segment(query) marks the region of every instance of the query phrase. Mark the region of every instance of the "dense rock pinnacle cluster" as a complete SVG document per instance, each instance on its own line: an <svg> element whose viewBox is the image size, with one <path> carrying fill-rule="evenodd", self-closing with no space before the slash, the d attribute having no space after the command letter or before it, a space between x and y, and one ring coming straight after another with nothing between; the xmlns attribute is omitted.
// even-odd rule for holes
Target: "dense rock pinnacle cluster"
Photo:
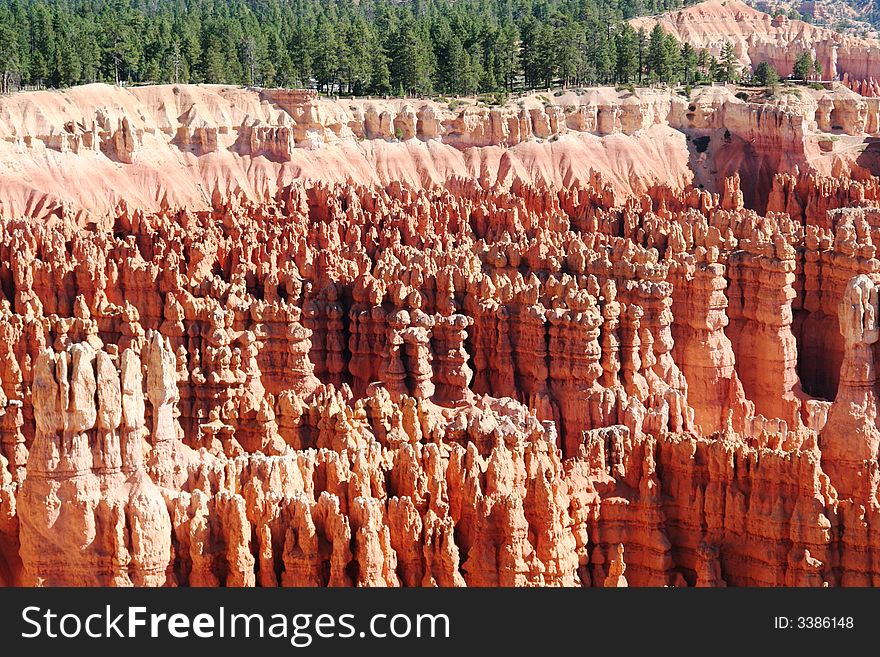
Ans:
<svg viewBox="0 0 880 657"><path fill-rule="evenodd" d="M187 152L164 166L202 165L157 207L146 191L100 186L59 203L18 193L35 182L21 172L42 156L55 174L76 162L132 176L159 166L166 151L134 148L157 137L131 128L152 121L145 109L93 142L80 135L56 152L52 126L0 142L6 181L0 251L0 583L11 585L281 586L672 586L873 585L880 577L880 525L877 394L880 187L871 156L819 148L834 120L844 145L877 130L880 106L845 90L779 106L742 103L722 88L690 101L646 92L646 102L602 98L546 109L463 110L460 123L422 107L409 123L391 113L364 120L362 138L330 136L316 117L338 116L332 103L293 93L274 129L245 122L237 137L221 124L235 95L177 113L189 128L168 131L170 146ZM626 148L637 156L645 134L663 130L672 149L669 180L639 187L618 172L564 164L580 148ZM394 174L388 153L398 146L413 162L456 152L483 173L417 178ZM235 188L207 187L205 206L187 207L188 184L218 182L203 159L220 150L240 175ZM309 149L350 168L315 180L289 171ZM0 115L39 106L40 93L0 100ZM596 122L557 121L536 137L544 118L578 114ZM117 190L122 197L110 212L97 212ZM398 145L389 129L414 128ZM366 163L385 172L357 179ZM181 88L190 99L214 92ZM274 165L276 181L259 186Z"/></svg>

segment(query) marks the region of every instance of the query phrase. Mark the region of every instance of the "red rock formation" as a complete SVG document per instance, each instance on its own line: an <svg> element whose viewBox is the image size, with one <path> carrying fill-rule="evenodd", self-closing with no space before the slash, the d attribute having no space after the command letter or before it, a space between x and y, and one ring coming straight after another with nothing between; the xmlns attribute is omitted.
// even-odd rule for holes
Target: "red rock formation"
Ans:
<svg viewBox="0 0 880 657"><path fill-rule="evenodd" d="M116 364L110 353L95 350L88 343L77 343L58 353L44 349L37 358L31 387L36 429L27 464L27 475L17 496L22 565L21 581L27 584L50 585L166 585L171 559L171 522L160 490L148 475L143 464L144 397L140 360L127 349ZM146 366L149 397L154 409L154 450L172 409L157 390L156 359L151 359Z"/></svg>
<svg viewBox="0 0 880 657"><path fill-rule="evenodd" d="M770 62L783 77L791 74L797 55L809 51L822 67L822 79L837 79L846 74L850 78L869 80L880 76L880 50L875 41L848 36L798 20L791 20L783 15L774 16L757 10L738 0L706 0L656 18L650 17L632 19L631 23L636 29L643 28L648 32L658 22L667 31L683 42L687 41L697 48L708 48L713 55L719 57L725 41L733 43L738 58L745 67L756 66L763 61Z"/></svg>
<svg viewBox="0 0 880 657"><path fill-rule="evenodd" d="M851 170L868 156L840 137L880 131L880 103L838 86L822 92L804 88L797 102L784 95L771 102L742 102L726 87L702 87L689 96L642 88L631 94L607 88L529 95L493 109L469 101L454 109L429 101L360 99L336 102L286 90L249 90L219 86L172 85L123 89L91 84L60 94L37 92L12 95L0 100L4 121L0 129L0 214L12 217L62 218L81 226L91 224L128 230L152 213L209 211L244 199L260 204L276 201L297 180L314 180L315 187L288 202L300 206L309 194L322 196L328 203L321 211L348 215L347 233L331 237L339 244L370 236L373 226L357 223L363 208L351 197L328 198L326 185L352 181L383 186L402 181L413 187L455 186L464 178L514 191L521 186L582 187L580 203L624 198L664 185L680 191L689 184L720 192L725 178L740 171L747 203L762 212L773 174L812 170L825 174ZM89 294L102 294L119 306L142 282L138 271L107 272L98 264L81 265L79 276L99 273ZM223 240L214 235L194 250L187 271L193 276L204 269ZM322 312L335 303L333 288L322 285L308 294ZM276 274L281 288L295 287L291 278L299 275L279 261ZM65 294L50 302L46 310L68 316L72 298ZM313 237L329 249L333 244L316 232ZM785 57L796 57L796 49L784 44ZM36 285L51 284L38 270ZM140 241L135 250L150 251L150 245ZM709 140L705 149L689 137ZM170 247L168 258L179 257L179 250ZM316 350L327 347L316 335Z"/></svg>
<svg viewBox="0 0 880 657"><path fill-rule="evenodd" d="M877 378L874 356L874 346L880 337L877 314L878 310L876 282L862 274L850 280L840 302L838 315L841 333L844 337L844 355L835 402L830 409L827 422L820 441L823 467L842 496L856 496L859 489L872 490L874 485L870 481L870 461L876 459L880 442L880 429L876 426L877 404L875 389Z"/></svg>
<svg viewBox="0 0 880 657"><path fill-rule="evenodd" d="M279 178L278 189L211 188L211 199L190 205L186 192L158 207L128 187L119 194L129 200L99 218L84 206L21 201L13 184L0 194L0 584L301 586L862 585L879 582L878 432L874 357L878 331L880 187L869 165L831 152L810 163L823 126L843 117L853 134L867 127L853 94L810 96L798 108L744 104L720 88L687 103L655 92L630 101L606 91L585 93L575 112L543 107L472 108L453 118L434 108L393 101L348 109L306 95L193 88L187 129L166 132L199 147L199 164L226 159L225 134L199 113L208 93L277 127L247 135L253 167L299 162L304 150L334 158L348 146L330 125L382 143L399 129L417 143L396 145L410 154L442 147L471 163L416 180L380 161L346 159L348 181ZM702 163L738 174L700 190L669 170L664 180L625 182L616 169L531 175L510 153L538 162L564 140L603 141L578 131L615 132L627 144L672 125L683 136L708 136L716 142ZM132 174L154 135L106 111L91 130L61 146L65 159L95 148ZM503 161L477 175L472 159L497 157ZM132 92L131 104L152 95L170 102L164 89ZM765 167L777 174L753 186L750 176ZM751 164L734 161L753 143ZM45 129L22 118L22 132Z"/></svg>

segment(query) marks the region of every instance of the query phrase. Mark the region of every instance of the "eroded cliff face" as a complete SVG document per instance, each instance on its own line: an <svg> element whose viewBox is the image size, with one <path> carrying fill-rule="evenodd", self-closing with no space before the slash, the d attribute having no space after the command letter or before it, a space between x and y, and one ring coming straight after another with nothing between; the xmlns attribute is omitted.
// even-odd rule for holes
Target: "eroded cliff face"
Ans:
<svg viewBox="0 0 880 657"><path fill-rule="evenodd" d="M842 146L864 140L876 106L846 90L758 107L717 88L689 101L659 94L577 109L470 108L455 119L364 112L357 152L348 150L352 124L302 116L334 106L288 91L247 110L268 117L277 102L290 125L247 130L247 157L220 144L242 138L206 129L175 136L204 174L214 153L248 171L232 191L183 209L127 199L106 215L85 206L40 204L9 214L14 193L5 191L0 247L0 582L11 585L290 586L634 585L873 585L879 576L877 377L880 185L864 155L849 155ZM641 158L657 130L677 133L688 174L637 188L616 169L599 170L591 159L545 169L537 164L571 138L604 145L623 140ZM175 172L155 151L132 149L128 163L114 158L150 133L139 134L144 112L52 159L113 165L129 181L148 158ZM413 152L450 151L469 163L507 160L510 174L465 168L442 186L365 156L388 146ZM33 135L14 144L24 172L31 158L52 149ZM284 168L307 153L322 172L329 178L315 181ZM288 172L271 183L271 195L241 191L275 165ZM259 93L181 88L181 92L251 102ZM93 182L92 199L128 194L107 180ZM841 136L827 152L819 148L828 128ZM385 142L397 130L412 130L410 142ZM140 93L176 96L170 88Z"/></svg>
<svg viewBox="0 0 880 657"><path fill-rule="evenodd" d="M738 0L707 0L657 17L638 17L629 22L637 29L643 28L647 33L657 23L683 43L687 42L696 48L707 48L715 57L719 57L726 41L732 43L740 63L748 70L765 61L774 66L782 77L791 75L797 56L807 51L822 66L822 80L840 79L845 75L850 79L868 82L872 88L876 79L880 79L880 47L876 40L859 38L841 34L830 29L817 27L800 20L791 20L784 15L774 16L757 10Z"/></svg>
<svg viewBox="0 0 880 657"><path fill-rule="evenodd" d="M294 181L387 186L398 181L416 189L456 184L461 180L476 180L485 189L512 190L523 184L554 189L596 183L599 174L618 202L662 184L678 191L693 186L719 193L726 177L739 173L747 205L762 211L773 174L813 171L827 175L862 167L865 134L880 131L880 98L865 98L842 86L827 92L803 88L770 103L746 103L734 96L734 88L700 88L689 97L656 90L617 91L608 88L530 95L493 108L470 100L439 103L426 100L325 100L305 91L244 89L214 85L168 85L127 89L90 84L61 92L24 93L0 98L0 217L53 218L108 231L125 207L151 212L208 211L235 197L255 203L274 203Z"/></svg>

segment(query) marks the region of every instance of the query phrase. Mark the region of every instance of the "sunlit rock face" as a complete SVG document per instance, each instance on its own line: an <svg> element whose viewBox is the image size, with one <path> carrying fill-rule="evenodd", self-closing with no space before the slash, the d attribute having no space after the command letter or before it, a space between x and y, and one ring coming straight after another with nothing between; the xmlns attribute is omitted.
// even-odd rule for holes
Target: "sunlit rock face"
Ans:
<svg viewBox="0 0 880 657"><path fill-rule="evenodd" d="M743 103L724 88L706 89L690 98L643 90L631 95L604 89L489 108L474 105L456 112L426 101L321 101L306 93L181 86L121 90L96 86L0 98L0 131L0 384L0 582L7 585L268 586L676 586L871 585L880 577L878 487L877 374L880 190L871 159L837 147L820 150L827 117L861 117L856 94L816 92L795 105ZM60 123L59 102L83 115L70 132ZM851 138L865 140L869 121L847 123Z"/></svg>
<svg viewBox="0 0 880 657"><path fill-rule="evenodd" d="M698 49L705 48L719 58L726 42L732 43L739 63L748 70L768 61L783 77L792 74L797 57L804 52L809 52L821 67L823 80L847 79L870 81L866 88L874 88L873 81L880 78L880 48L875 40L846 35L827 28L818 27L801 20L792 20L783 15L774 16L751 7L740 0L706 0L682 9L657 16L633 18L630 22L635 28L649 32L657 22L666 32Z"/></svg>

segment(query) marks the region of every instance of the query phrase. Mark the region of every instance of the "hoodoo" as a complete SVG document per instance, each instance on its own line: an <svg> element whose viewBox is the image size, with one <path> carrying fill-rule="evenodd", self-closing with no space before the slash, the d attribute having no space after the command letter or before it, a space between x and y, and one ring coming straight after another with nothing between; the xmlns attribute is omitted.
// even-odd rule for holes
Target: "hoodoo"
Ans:
<svg viewBox="0 0 880 657"><path fill-rule="evenodd" d="M880 129L880 101L839 86L758 100L719 85L682 93L607 88L528 95L500 106L420 100L320 99L314 93L173 84L129 89L91 85L63 91L0 96L0 582L17 585L450 586L525 585L862 585L878 580L878 474L877 374L880 196L875 138Z"/></svg>

